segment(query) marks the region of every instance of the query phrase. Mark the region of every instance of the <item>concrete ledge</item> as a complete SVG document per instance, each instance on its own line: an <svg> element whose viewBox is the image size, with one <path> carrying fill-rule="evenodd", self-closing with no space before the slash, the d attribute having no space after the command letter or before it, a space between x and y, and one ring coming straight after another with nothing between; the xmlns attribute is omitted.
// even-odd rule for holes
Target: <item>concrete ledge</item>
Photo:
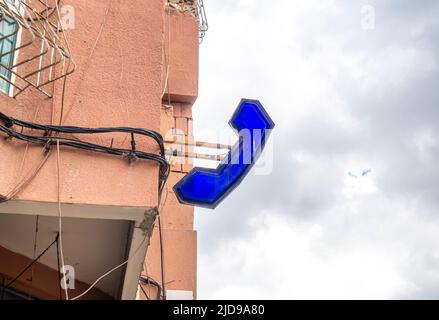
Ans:
<svg viewBox="0 0 439 320"><path fill-rule="evenodd" d="M124 220L136 221L140 222L144 220L147 207L130 207L110 206L70 204L62 204L62 213L64 217L76 218L93 219ZM27 215L58 216L58 204L46 202L22 201L11 200L0 205L0 213Z"/></svg>

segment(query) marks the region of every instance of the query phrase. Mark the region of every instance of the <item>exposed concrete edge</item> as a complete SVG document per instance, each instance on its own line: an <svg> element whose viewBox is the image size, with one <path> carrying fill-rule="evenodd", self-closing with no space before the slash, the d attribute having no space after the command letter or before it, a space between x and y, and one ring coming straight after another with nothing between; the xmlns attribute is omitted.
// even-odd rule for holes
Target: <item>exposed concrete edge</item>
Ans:
<svg viewBox="0 0 439 320"><path fill-rule="evenodd" d="M152 208L144 211L144 218L140 223L136 223L133 233L130 246L129 255L129 261L126 268L122 294L122 300L135 300L139 283L139 278L143 269L146 253L150 243L150 238L151 238L158 212L157 208Z"/></svg>
<svg viewBox="0 0 439 320"><path fill-rule="evenodd" d="M198 97L198 93L190 94L180 94L170 93L166 91L163 97L162 102L166 103L170 100L172 102L183 103L187 103L193 105L196 101Z"/></svg>
<svg viewBox="0 0 439 320"><path fill-rule="evenodd" d="M144 220L145 216L145 211L147 211L149 207L139 207L99 205L79 204L62 204L62 213L63 217L75 218L92 219L123 220L127 220L140 222ZM37 215L54 217L58 216L58 203L39 202L31 201L10 200L10 201L0 204L0 213L8 214Z"/></svg>
<svg viewBox="0 0 439 320"><path fill-rule="evenodd" d="M122 290L122 300L134 300L137 292L139 278L143 269L143 265L154 227L158 212L157 208L128 207L88 205L66 204L62 204L62 211L63 217L89 219L125 220L134 221L134 228L132 236L128 243L129 249L129 260L126 266ZM53 203L22 201L14 201L12 200L0 205L0 214L38 215L54 217L58 217L58 203Z"/></svg>

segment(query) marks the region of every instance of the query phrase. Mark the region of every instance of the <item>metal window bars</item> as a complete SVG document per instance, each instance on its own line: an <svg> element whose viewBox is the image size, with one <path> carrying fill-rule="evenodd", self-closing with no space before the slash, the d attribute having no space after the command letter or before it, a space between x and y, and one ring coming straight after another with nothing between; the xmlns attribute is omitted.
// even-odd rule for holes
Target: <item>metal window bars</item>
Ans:
<svg viewBox="0 0 439 320"><path fill-rule="evenodd" d="M199 28L199 32L200 42L201 44L209 28L207 17L204 5L203 0L198 0L198 10Z"/></svg>
<svg viewBox="0 0 439 320"><path fill-rule="evenodd" d="M17 46L6 52L0 52L0 66L12 74L10 78L0 73L0 78L9 83L14 88L12 96L15 98L27 89L33 87L48 97L52 97L48 85L73 73L75 69L75 64L71 56L65 36L61 37L62 29L59 12L59 0L37 0L32 1L18 0L0 0L0 24L5 20L15 23L17 27L12 33L0 35L0 42L19 35L21 40ZM7 55L13 55L13 64L5 65L2 58ZM47 4L51 1L51 7Z"/></svg>

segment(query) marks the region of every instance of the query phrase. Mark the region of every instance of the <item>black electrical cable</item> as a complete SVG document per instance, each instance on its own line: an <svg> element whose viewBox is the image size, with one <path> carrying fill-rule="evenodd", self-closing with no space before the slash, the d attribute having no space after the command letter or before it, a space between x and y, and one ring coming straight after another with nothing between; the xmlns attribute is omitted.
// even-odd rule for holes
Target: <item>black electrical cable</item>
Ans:
<svg viewBox="0 0 439 320"><path fill-rule="evenodd" d="M159 186L159 194L163 191L164 186L170 170L170 166L165 157L165 150L163 138L160 134L154 131L137 128L122 127L108 128L87 128L68 126L42 125L19 120L8 116L0 112L0 120L5 124L0 126L0 131L4 132L11 138L15 138L20 140L45 145L47 149L56 144L58 140L60 145L90 151L121 156L126 158L131 161L137 158L151 160L160 163ZM116 133L131 133L131 143L132 149L117 148L104 146L75 139L60 136L52 137L51 133L84 134ZM135 145L135 135L145 136L153 139L157 144L160 150L160 155L136 150ZM42 135L31 135L23 133L24 128L42 131ZM13 130L14 126L20 127L21 131Z"/></svg>
<svg viewBox="0 0 439 320"><path fill-rule="evenodd" d="M140 287L143 293L147 299L147 300L151 300L150 299L148 295L142 285L140 285Z"/></svg>
<svg viewBox="0 0 439 320"><path fill-rule="evenodd" d="M1 275L2 279L2 287L1 296L0 300L2 301L4 300L5 286L5 276L3 275Z"/></svg>
<svg viewBox="0 0 439 320"><path fill-rule="evenodd" d="M19 120L8 116L0 112L0 120L4 121L7 127L12 127L12 125L16 125L21 127L49 132L80 134L112 133L118 132L123 133L130 133L147 136L155 140L159 146L161 155L164 157L165 155L165 150L163 138L160 134L154 131L137 128L124 127L104 128L87 128L68 126L42 125L24 121Z"/></svg>
<svg viewBox="0 0 439 320"><path fill-rule="evenodd" d="M130 149L112 148L99 145L91 143L64 137L60 136L53 137L51 136L37 136L29 135L17 132L13 130L0 126L0 131L7 133L11 137L26 141L42 144L48 147L57 144L58 139L60 146L67 146L75 148L97 152L105 153L127 157L132 160L137 157L138 158L153 160L158 162L165 167L167 166L167 161L158 155L134 150Z"/></svg>
<svg viewBox="0 0 439 320"><path fill-rule="evenodd" d="M164 260L165 262L164 255L163 235L163 232L160 214L157 218L158 222L159 234L160 256L161 271L161 275L163 294L163 300L167 300L167 295L165 279L165 271Z"/></svg>

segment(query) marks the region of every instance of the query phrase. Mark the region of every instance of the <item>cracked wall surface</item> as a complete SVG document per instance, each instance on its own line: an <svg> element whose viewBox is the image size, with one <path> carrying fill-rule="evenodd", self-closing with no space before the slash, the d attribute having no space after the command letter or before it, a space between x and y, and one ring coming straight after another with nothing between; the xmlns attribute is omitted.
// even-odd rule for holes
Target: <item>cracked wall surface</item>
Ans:
<svg viewBox="0 0 439 320"><path fill-rule="evenodd" d="M198 18L198 0L168 0L168 6L171 10L182 13L187 14L189 14L196 18Z"/></svg>

